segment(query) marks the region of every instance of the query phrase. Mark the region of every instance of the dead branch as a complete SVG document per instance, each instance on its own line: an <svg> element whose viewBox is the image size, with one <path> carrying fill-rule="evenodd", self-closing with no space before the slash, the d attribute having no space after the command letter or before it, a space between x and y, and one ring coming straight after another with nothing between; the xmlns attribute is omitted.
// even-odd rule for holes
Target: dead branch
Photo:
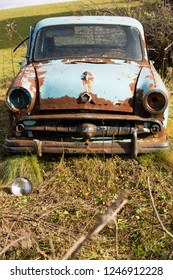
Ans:
<svg viewBox="0 0 173 280"><path fill-rule="evenodd" d="M156 217L164 232L172 238L173 238L173 235L166 229L161 220L159 216L158 212L156 208L152 194L151 189L149 177L148 178L148 187L151 200L153 209L155 213Z"/></svg>
<svg viewBox="0 0 173 280"><path fill-rule="evenodd" d="M6 247L8 239L14 226L16 223L17 222L13 222L12 226L11 227L8 232L5 242L5 244L4 249Z"/></svg>
<svg viewBox="0 0 173 280"><path fill-rule="evenodd" d="M114 219L116 231L115 235L116 241L115 239L116 252L117 260L119 258L119 254L118 241L118 228L117 215Z"/></svg>
<svg viewBox="0 0 173 280"><path fill-rule="evenodd" d="M166 259L171 260L173 256L173 249L171 249L171 251L167 254Z"/></svg>
<svg viewBox="0 0 173 280"><path fill-rule="evenodd" d="M46 260L50 260L50 259L46 253L39 248L39 246L36 247L37 252L41 254L45 259Z"/></svg>
<svg viewBox="0 0 173 280"><path fill-rule="evenodd" d="M117 215L122 209L124 207L128 200L126 199L123 200L124 196L125 195L120 195L116 201L108 208L105 214L101 216L97 223L91 228L87 234L80 237L75 243L66 253L63 257L63 260L66 260L74 258L76 254L83 245L84 243L85 242L96 234L98 234L110 221L114 220Z"/></svg>
<svg viewBox="0 0 173 280"><path fill-rule="evenodd" d="M22 240L30 237L30 235L26 235L24 236L23 236L15 240L5 247L0 251L0 255L2 255L7 251L8 251L9 248L13 246L17 243Z"/></svg>
<svg viewBox="0 0 173 280"><path fill-rule="evenodd" d="M52 257L55 261L56 257L54 244L52 238L49 238L49 242L52 253Z"/></svg>

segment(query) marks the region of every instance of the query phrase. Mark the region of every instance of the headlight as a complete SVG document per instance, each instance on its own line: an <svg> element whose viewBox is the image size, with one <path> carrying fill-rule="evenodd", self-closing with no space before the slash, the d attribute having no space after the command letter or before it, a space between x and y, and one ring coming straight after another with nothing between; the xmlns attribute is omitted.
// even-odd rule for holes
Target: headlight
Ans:
<svg viewBox="0 0 173 280"><path fill-rule="evenodd" d="M32 99L30 93L26 90L22 88L18 87L16 88L12 88L7 97L7 103L11 110L16 112L17 111L25 109L29 108L28 107L31 103Z"/></svg>
<svg viewBox="0 0 173 280"><path fill-rule="evenodd" d="M16 178L11 185L11 193L17 196L27 195L31 192L32 188L32 184L27 178L23 177L18 177L20 178Z"/></svg>
<svg viewBox="0 0 173 280"><path fill-rule="evenodd" d="M149 91L143 96L143 105L144 107L149 113L154 114L158 114L163 113L166 108L168 104L168 99L167 95L163 92L159 90L154 89Z"/></svg>

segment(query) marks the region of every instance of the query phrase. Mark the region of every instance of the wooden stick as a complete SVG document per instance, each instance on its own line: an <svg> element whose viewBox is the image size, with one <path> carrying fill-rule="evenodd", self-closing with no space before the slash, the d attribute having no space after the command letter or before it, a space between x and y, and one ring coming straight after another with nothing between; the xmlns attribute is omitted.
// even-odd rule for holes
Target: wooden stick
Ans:
<svg viewBox="0 0 173 280"><path fill-rule="evenodd" d="M74 258L76 254L86 241L94 235L99 233L111 220L113 220L129 200L126 199L122 201L122 199L124 196L125 195L121 195L107 210L105 214L101 216L97 223L91 229L87 234L80 237L75 243L66 253L63 257L63 260L66 260ZM116 207L116 211L115 209Z"/></svg>
<svg viewBox="0 0 173 280"><path fill-rule="evenodd" d="M170 236L172 239L173 237L173 235L166 229L161 220L159 216L158 212L156 208L152 194L151 189L149 177L148 178L148 187L151 200L153 209L155 213L156 217L164 232Z"/></svg>
<svg viewBox="0 0 173 280"><path fill-rule="evenodd" d="M22 240L30 237L30 235L26 235L26 236L21 237L15 240L8 245L0 251L0 255L3 255L9 248L13 246L17 243Z"/></svg>

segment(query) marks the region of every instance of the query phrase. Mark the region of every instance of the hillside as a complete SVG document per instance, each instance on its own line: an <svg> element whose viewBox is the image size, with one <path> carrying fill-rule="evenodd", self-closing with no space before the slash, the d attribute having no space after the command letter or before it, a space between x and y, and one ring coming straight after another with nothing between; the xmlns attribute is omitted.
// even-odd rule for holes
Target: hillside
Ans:
<svg viewBox="0 0 173 280"><path fill-rule="evenodd" d="M19 67L18 63L22 61L26 53L26 44L14 53L13 50L22 40L28 36L29 27L34 25L40 20L47 17L64 16L70 15L87 14L91 14L93 9L93 13L97 13L97 10L101 9L105 10L110 9L115 6L114 1L110 0L98 0L90 1L82 0L80 1L76 1L45 5L20 8L16 9L0 10L0 78L1 84L6 83L9 78L13 78L18 71ZM130 7L137 6L141 5L140 1L134 0L136 1L130 1ZM118 0L118 6L121 7L128 6L124 0Z"/></svg>

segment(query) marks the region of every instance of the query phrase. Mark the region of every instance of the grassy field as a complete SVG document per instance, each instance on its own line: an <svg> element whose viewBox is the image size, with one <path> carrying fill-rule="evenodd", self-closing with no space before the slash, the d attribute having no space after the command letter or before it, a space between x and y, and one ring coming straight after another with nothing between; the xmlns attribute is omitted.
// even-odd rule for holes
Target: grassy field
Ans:
<svg viewBox="0 0 173 280"><path fill-rule="evenodd" d="M107 0L99 1L101 0L87 1L83 0L81 1L76 1L45 5L23 8L4 10L0 10L0 70L0 81L4 84L11 77L12 79L17 72L19 68L18 62L22 61L24 59L21 57L25 56L26 50L25 46L19 50L13 53L13 49L25 38L28 36L29 27L34 25L40 20L47 17L74 15L81 13L90 14L90 10L95 7L100 8L108 7L110 8L114 5L112 0ZM119 5L124 5L124 0L119 0ZM137 1L132 1L130 6L136 5Z"/></svg>
<svg viewBox="0 0 173 280"><path fill-rule="evenodd" d="M34 25L40 20L47 17L63 16L70 15L87 14L91 14L93 9L95 14L99 9L105 9L105 13L109 9L116 6L114 0L96 0L92 1L80 0L78 1L61 3L22 8L6 10L0 10L0 81L1 87L10 79L8 78L13 78L18 71L19 70L19 66L18 62L21 62L26 53L26 45L24 45L14 53L13 50L22 40L28 36L29 27ZM130 5L127 0L120 0L115 2L117 3L118 3L118 7L122 7L126 6L128 8L141 5L141 1L130 1Z"/></svg>
<svg viewBox="0 0 173 280"><path fill-rule="evenodd" d="M1 151L0 158L0 259L4 260L13 259L61 259L72 245L82 236L88 233L98 220L100 216L104 214L109 206L123 193L127 200L126 204L118 215L99 233L88 239L76 255L75 259L97 259L126 259L173 259L173 238L164 231L154 213L149 192L150 186L159 216L168 232L173 233L173 201L172 197L173 191L173 151L140 156L136 160L128 157L98 155L88 156L68 157L50 156L39 158L35 155L25 156L7 156L3 154L2 149L3 141L8 129L8 117L6 108L3 100L7 85L17 68L12 68L12 61L16 62L20 56L11 57L11 47L15 47L27 34L28 26L47 16L74 14L81 10L81 6L89 12L88 1L80 1L80 3L69 3L20 9L15 9L7 11L0 11L1 25L0 41L1 77L2 85L0 89L0 147ZM10 184L17 176L25 176L33 182L33 190L29 196L16 197L10 194ZM172 130L173 122L173 101L170 93L168 133L172 142L173 134ZM13 24L17 31L9 44L5 29L7 24ZM168 87L172 92L172 83L169 82ZM113 2L105 1L104 6Z"/></svg>

